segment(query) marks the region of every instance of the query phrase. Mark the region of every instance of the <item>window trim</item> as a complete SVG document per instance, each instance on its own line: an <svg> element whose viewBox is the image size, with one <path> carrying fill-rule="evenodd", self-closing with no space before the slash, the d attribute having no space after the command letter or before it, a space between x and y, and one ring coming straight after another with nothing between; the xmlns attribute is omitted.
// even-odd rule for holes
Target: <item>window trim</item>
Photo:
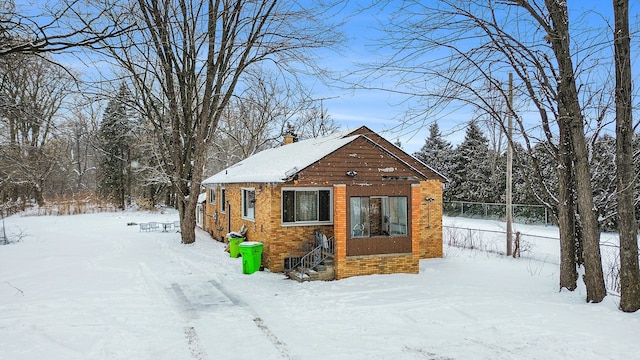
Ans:
<svg viewBox="0 0 640 360"><path fill-rule="evenodd" d="M370 195L356 196L349 196L349 223L348 228L350 228L349 239L367 239L385 237L390 238L397 237L401 238L410 236L411 228L410 201L409 197L405 195ZM405 228L405 233L394 233L390 232L385 235L371 235L369 231L365 231L365 227L362 227L363 235L355 236L355 231L359 230L354 227L353 223L353 215L351 207L354 198L360 198L375 199L377 198L385 200L389 213L381 215L386 217L390 217L391 205L390 200L396 198L404 198L405 200L406 224L404 224ZM364 237L364 233L368 233L368 235ZM393 225L390 222L389 225Z"/></svg>
<svg viewBox="0 0 640 360"><path fill-rule="evenodd" d="M209 187L209 204L215 204L216 202L216 187Z"/></svg>
<svg viewBox="0 0 640 360"><path fill-rule="evenodd" d="M220 187L219 206L220 213L226 213L226 188L224 187Z"/></svg>
<svg viewBox="0 0 640 360"><path fill-rule="evenodd" d="M333 225L333 214L334 210L333 197L333 187L282 187L281 190L281 200L280 204L281 226L284 227L302 226L325 225ZM325 221L304 221L284 222L284 191L302 192L306 192L313 191L317 192L322 191L329 191L329 220ZM319 215L319 208L318 210L318 217Z"/></svg>
<svg viewBox="0 0 640 360"><path fill-rule="evenodd" d="M255 222L256 218L256 203L255 188L243 188L245 187L241 188L241 195L242 219L253 221ZM246 208L245 205L245 193L247 193L248 192L253 192L254 196L253 195L254 200L253 207L253 217L249 217L249 215L244 213Z"/></svg>

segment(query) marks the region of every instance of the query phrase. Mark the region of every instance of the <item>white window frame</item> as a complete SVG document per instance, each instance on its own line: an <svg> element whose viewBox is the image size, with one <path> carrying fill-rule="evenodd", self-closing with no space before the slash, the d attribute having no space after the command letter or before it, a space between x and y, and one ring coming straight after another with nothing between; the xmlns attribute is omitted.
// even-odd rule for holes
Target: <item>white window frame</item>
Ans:
<svg viewBox="0 0 640 360"><path fill-rule="evenodd" d="M410 218L409 211L409 197L404 195L397 196L393 196L352 196L349 200L350 212L349 227L351 227L351 238L371 238L383 236L394 237L403 237L410 236L409 219ZM353 213L353 199L357 199L367 198L367 204L370 199L383 199L382 204L383 211L382 215L386 220L387 226L388 226L386 235L370 235L370 218L367 211L366 221L354 224L354 221L359 215ZM396 212L392 214L391 210L392 206L391 201L399 198L404 198L405 205L404 209L396 208ZM405 223L397 222L390 222L395 219L399 219L400 214L404 215L403 219ZM392 230L392 227L398 228L405 231ZM398 210L405 210L399 213Z"/></svg>
<svg viewBox="0 0 640 360"><path fill-rule="evenodd" d="M226 188L224 187L220 187L220 194L219 199L220 203L219 205L220 213L226 213ZM224 193L224 197L223 195Z"/></svg>
<svg viewBox="0 0 640 360"><path fill-rule="evenodd" d="M290 226L299 226L322 225L333 225L333 214L334 208L333 199L333 187L286 187L281 189L281 226L285 227ZM308 191L329 191L329 221L304 221L284 222L284 192L287 191L299 192Z"/></svg>
<svg viewBox="0 0 640 360"><path fill-rule="evenodd" d="M209 187L209 204L214 204L215 207L216 199L216 188L214 187Z"/></svg>
<svg viewBox="0 0 640 360"><path fill-rule="evenodd" d="M201 204L198 204L196 208L196 225L201 226L202 228L203 213L203 209Z"/></svg>
<svg viewBox="0 0 640 360"><path fill-rule="evenodd" d="M242 188L241 191L241 198L242 214L242 218L246 220L255 221L256 211L256 203L255 188ZM245 194L249 192L253 192L254 196L253 195L254 200L253 205L253 214L246 213L245 210L247 209L245 205L246 198Z"/></svg>

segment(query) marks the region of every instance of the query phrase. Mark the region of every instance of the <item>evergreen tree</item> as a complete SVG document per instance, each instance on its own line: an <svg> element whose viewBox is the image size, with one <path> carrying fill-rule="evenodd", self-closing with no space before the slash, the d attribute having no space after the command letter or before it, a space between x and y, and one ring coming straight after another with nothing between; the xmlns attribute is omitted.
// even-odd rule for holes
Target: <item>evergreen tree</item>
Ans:
<svg viewBox="0 0 640 360"><path fill-rule="evenodd" d="M513 183L513 202L519 204L538 205L540 202L532 191L527 185L527 177L531 171L523 166L519 161L514 160L513 169L513 175L512 179ZM513 150L517 157L513 156L525 162L530 161L527 150L520 143L516 142ZM530 168L533 168L533 165L526 165Z"/></svg>
<svg viewBox="0 0 640 360"><path fill-rule="evenodd" d="M439 129L438 123L435 122L429 126L429 137L425 139L425 143L419 152L414 153L415 157L438 172L447 177L450 169L453 152L451 144L444 139Z"/></svg>
<svg viewBox="0 0 640 360"><path fill-rule="evenodd" d="M131 201L131 190L133 175L132 167L133 133L133 123L131 113L131 94L124 83L114 98L110 100L105 110L99 131L99 144L101 152L98 170L98 193L122 209Z"/></svg>
<svg viewBox="0 0 640 360"><path fill-rule="evenodd" d="M590 162L592 180L594 195L594 204L597 210L601 229L606 230L613 230L617 228L616 221L617 206L616 189L616 168L615 164L616 154L616 139L610 135L605 134L594 141L592 147L592 155Z"/></svg>
<svg viewBox="0 0 640 360"><path fill-rule="evenodd" d="M488 140L477 125L475 121L471 121L468 126L464 141L456 148L453 155L451 168L449 174L450 183L445 192L445 198L449 201L461 201L484 202L491 201L493 194L491 159L491 154L489 149Z"/></svg>

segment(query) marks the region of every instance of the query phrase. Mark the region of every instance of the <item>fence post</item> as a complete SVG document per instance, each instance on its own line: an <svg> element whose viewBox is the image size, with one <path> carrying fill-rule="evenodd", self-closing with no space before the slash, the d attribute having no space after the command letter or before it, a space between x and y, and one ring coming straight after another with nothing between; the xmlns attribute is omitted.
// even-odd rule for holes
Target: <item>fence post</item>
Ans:
<svg viewBox="0 0 640 360"><path fill-rule="evenodd" d="M519 231L518 230L515 234L515 248L512 254L513 258L520 257L520 235L521 235Z"/></svg>
<svg viewBox="0 0 640 360"><path fill-rule="evenodd" d="M545 225L548 225L549 224L548 217L548 210L545 206L544 208L545 220Z"/></svg>

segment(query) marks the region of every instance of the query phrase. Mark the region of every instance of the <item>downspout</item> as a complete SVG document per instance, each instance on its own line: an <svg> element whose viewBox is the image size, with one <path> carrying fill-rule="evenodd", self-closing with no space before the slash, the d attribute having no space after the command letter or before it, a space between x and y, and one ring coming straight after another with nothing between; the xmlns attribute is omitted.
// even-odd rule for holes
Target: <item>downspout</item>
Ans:
<svg viewBox="0 0 640 360"><path fill-rule="evenodd" d="M226 201L227 205L227 215L228 229L227 233L230 233L231 231L231 207L229 201Z"/></svg>

